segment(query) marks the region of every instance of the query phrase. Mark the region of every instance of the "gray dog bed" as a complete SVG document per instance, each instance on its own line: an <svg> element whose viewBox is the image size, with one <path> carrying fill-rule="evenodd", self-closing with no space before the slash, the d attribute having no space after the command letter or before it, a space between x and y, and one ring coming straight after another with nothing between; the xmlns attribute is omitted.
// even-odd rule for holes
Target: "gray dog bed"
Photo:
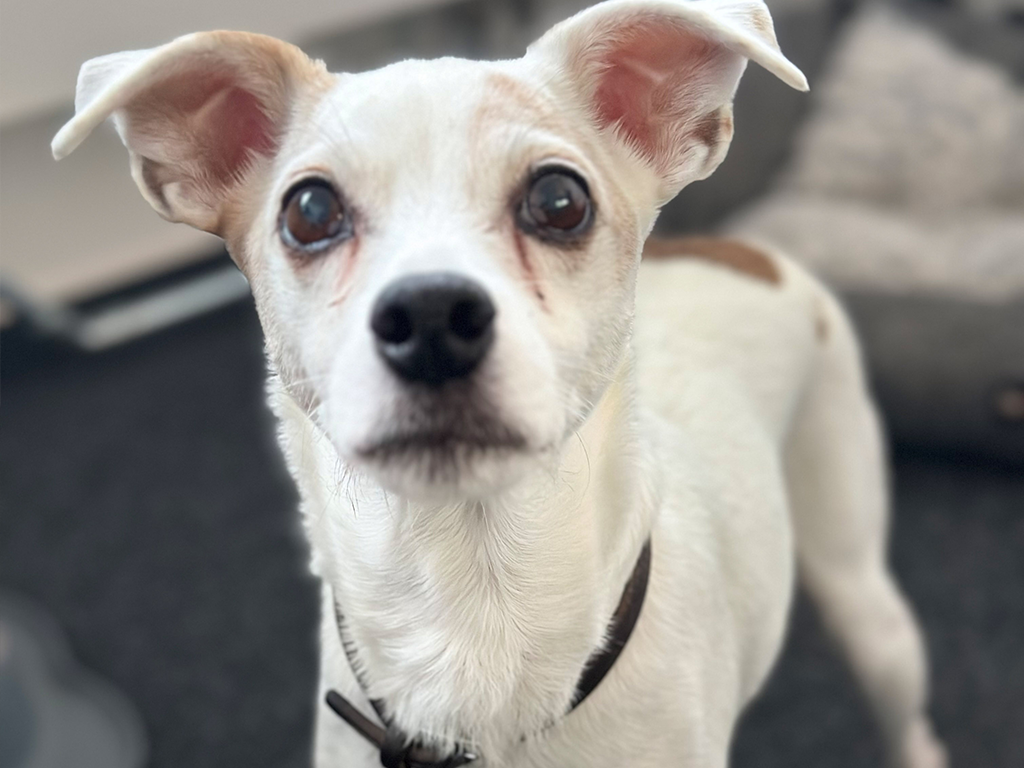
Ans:
<svg viewBox="0 0 1024 768"><path fill-rule="evenodd" d="M779 246L799 258L843 293L858 323L881 400L893 431L906 442L1024 460L1024 152L1024 91L1000 66L963 52L920 21L881 5L867 4L848 23L811 99L814 109L799 135L795 154L770 193L728 220L727 231Z"/></svg>

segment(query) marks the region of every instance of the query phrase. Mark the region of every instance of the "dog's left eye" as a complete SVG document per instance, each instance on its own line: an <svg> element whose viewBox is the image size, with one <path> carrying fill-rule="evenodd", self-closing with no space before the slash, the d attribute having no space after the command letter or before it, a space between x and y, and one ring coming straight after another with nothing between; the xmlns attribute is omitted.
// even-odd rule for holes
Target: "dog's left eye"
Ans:
<svg viewBox="0 0 1024 768"><path fill-rule="evenodd" d="M286 195L279 226L281 237L287 245L305 251L319 251L336 239L346 234L349 229L349 220L344 207L336 192L324 181L317 180L299 183Z"/></svg>
<svg viewBox="0 0 1024 768"><path fill-rule="evenodd" d="M580 176L571 170L558 167L542 170L531 179L522 202L518 215L520 225L527 231L542 237L559 240L570 240L578 237L588 230L593 220L592 204L587 184Z"/></svg>

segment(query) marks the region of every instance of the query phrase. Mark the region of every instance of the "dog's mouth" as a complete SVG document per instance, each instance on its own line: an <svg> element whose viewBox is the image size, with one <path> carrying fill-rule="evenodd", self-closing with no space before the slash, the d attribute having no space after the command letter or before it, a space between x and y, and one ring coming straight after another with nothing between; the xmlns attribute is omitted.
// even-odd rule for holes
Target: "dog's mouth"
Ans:
<svg viewBox="0 0 1024 768"><path fill-rule="evenodd" d="M439 401L417 404L399 417L390 419L375 435L355 449L359 460L380 470L412 471L421 481L446 483L459 480L466 472L486 460L499 460L530 452L530 442L524 434L497 417L491 408L483 408L473 397L461 400Z"/></svg>
<svg viewBox="0 0 1024 768"><path fill-rule="evenodd" d="M471 429L459 429L445 428L395 432L376 439L359 448L356 452L361 460L379 463L389 463L397 461L407 461L429 456L454 463L463 462L483 454L526 451L526 439L519 432L504 425L488 424L481 428Z"/></svg>

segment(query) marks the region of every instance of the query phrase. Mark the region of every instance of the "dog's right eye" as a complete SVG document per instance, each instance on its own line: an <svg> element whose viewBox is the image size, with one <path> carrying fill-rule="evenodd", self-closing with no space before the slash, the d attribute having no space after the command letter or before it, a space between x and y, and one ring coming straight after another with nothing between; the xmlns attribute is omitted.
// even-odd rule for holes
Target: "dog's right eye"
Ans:
<svg viewBox="0 0 1024 768"><path fill-rule="evenodd" d="M280 235L287 246L306 252L320 251L350 233L350 220L338 195L327 182L320 180L302 182L292 188L286 196L279 224Z"/></svg>

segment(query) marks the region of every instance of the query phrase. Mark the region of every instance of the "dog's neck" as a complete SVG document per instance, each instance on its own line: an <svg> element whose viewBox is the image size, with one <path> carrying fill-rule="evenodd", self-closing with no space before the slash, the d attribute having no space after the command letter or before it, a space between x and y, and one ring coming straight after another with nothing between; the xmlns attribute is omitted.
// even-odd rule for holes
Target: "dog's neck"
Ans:
<svg viewBox="0 0 1024 768"><path fill-rule="evenodd" d="M540 462L526 478L491 501L442 504L417 503L386 492L370 480L345 470L326 437L288 395L276 391L271 399L282 422L282 443L303 499L304 520L312 545L314 570L330 585L346 616L346 630L370 696L381 699L404 731L435 738L441 743L471 742L493 754L528 733L537 731L566 711L585 662L602 640L651 525L656 496L639 438L630 363L626 363L582 428L555 454Z"/></svg>

